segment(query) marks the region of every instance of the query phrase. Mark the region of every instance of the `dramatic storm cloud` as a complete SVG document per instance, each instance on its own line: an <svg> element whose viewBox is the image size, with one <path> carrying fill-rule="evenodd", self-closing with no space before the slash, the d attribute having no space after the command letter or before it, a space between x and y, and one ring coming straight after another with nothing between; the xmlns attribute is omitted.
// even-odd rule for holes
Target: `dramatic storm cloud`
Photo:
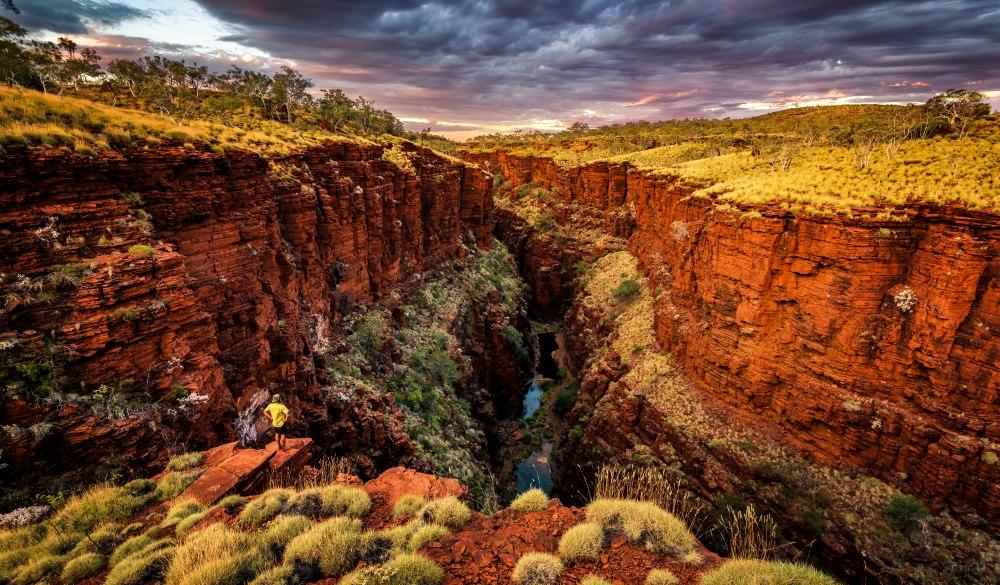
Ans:
<svg viewBox="0 0 1000 585"><path fill-rule="evenodd" d="M407 125L466 135L482 129L559 128L578 120L594 124L633 119L745 116L780 107L818 104L921 101L951 86L994 92L1000 87L1000 7L995 0L920 1L734 0L617 1L513 0L409 0L333 2L326 0L121 0L33 0L50 11L30 9L30 27L77 33L81 23L88 23L92 34L150 38L155 43L189 43L193 55L239 57L266 66L291 62L317 81L317 87L340 87L351 94L364 94L409 121ZM171 11L193 14L177 31L155 23L181 22ZM212 31L210 37L188 42L191 27ZM58 22L48 26L38 21L45 13Z"/></svg>

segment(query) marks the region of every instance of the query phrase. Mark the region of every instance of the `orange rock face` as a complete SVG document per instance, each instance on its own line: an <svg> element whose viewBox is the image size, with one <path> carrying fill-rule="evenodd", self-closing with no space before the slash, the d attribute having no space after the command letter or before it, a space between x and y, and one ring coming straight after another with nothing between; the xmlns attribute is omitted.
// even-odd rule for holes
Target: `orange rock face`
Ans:
<svg viewBox="0 0 1000 585"><path fill-rule="evenodd" d="M463 245L489 245L493 221L491 190L485 173L415 146L405 146L414 169L404 170L382 158L382 147L330 142L273 162L252 153L162 146L85 156L64 150L9 149L0 158L0 289L8 298L0 317L0 339L15 358L27 360L45 345L61 350L72 385L57 396L0 402L0 419L25 431L44 419L55 426L41 437L22 431L4 446L3 459L16 471L43 460L57 468L95 461L113 452L132 458L131 464L148 464L174 444L193 449L230 440L269 440L266 422L253 413L271 393L281 393L292 410L291 435L316 437L318 451L359 453L359 466L372 470L406 460L414 454L391 396L332 386L324 371L324 357L338 342L338 326L346 312L419 280L421 274L463 254ZM55 265L78 264L78 283L49 281ZM92 398L102 385L125 388L107 400ZM33 298L24 281L46 288L44 300ZM132 247L149 243L153 251Z"/></svg>
<svg viewBox="0 0 1000 585"><path fill-rule="evenodd" d="M933 508L949 507L958 514L975 512L995 529L1000 519L1000 467L992 458L1000 433L1000 216L953 207L916 206L906 209L907 221L789 216L777 207L758 207L761 217L743 220L738 214L716 212L709 201L688 198L694 187L667 176L652 176L620 165L598 164L566 170L545 159L521 158L500 153L468 157L516 182L537 181L547 188L558 187L558 202L590 208L592 214L604 214L609 231L621 224L618 211L627 210L636 228L628 246L641 262L651 287L660 291L655 308L657 338L708 396L734 407L820 462L853 466L921 497ZM628 426L630 418L623 415L615 423Z"/></svg>

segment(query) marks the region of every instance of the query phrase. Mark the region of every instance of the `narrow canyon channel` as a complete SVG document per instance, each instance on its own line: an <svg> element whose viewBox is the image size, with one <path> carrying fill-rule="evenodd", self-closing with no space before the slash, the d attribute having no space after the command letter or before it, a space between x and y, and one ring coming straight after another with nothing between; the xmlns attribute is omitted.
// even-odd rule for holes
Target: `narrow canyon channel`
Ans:
<svg viewBox="0 0 1000 585"><path fill-rule="evenodd" d="M523 407L524 435L521 441L528 444L541 444L527 458L518 463L515 472L518 493L534 488L538 488L551 495L552 491L552 470L553 448L550 421L545 420L555 415L549 409L550 397L545 390L546 385L550 385L559 376L559 368L554 354L560 349L555 331L537 334L540 355L534 378L523 401ZM540 424L531 424L536 417L540 420Z"/></svg>

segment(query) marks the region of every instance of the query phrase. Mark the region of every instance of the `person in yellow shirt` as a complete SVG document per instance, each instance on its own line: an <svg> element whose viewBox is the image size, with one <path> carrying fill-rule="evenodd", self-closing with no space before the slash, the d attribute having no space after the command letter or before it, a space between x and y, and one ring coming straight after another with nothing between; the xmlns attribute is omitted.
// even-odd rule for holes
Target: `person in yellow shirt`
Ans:
<svg viewBox="0 0 1000 585"><path fill-rule="evenodd" d="M272 399L271 403L264 409L264 415L270 420L275 433L278 449L282 451L286 450L286 439L287 429L286 424L289 417L289 409L280 402L280 396L276 393Z"/></svg>

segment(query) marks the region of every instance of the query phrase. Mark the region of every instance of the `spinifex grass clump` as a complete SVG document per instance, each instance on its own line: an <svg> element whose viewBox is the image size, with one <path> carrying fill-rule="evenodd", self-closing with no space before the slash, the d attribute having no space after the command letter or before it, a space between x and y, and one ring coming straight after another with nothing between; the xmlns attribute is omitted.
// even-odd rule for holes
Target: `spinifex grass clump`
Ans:
<svg viewBox="0 0 1000 585"><path fill-rule="evenodd" d="M514 569L512 578L515 585L556 585L564 569L563 563L556 556L546 553L535 552L526 554L519 559Z"/></svg>
<svg viewBox="0 0 1000 585"><path fill-rule="evenodd" d="M422 497L408 494L399 499L393 508L393 515L396 516L412 515L416 513L425 506L426 502Z"/></svg>
<svg viewBox="0 0 1000 585"><path fill-rule="evenodd" d="M780 561L740 560L731 560L721 567L705 575L701 581L701 585L780 585L784 584L807 585L838 585L836 580L811 567L794 563Z"/></svg>
<svg viewBox="0 0 1000 585"><path fill-rule="evenodd" d="M527 491L521 494L511 503L510 507L515 510L521 513L542 511L548 508L549 504L549 496L543 491L536 488Z"/></svg>
<svg viewBox="0 0 1000 585"><path fill-rule="evenodd" d="M571 527L559 541L558 549L560 558L569 564L586 559L595 560L599 558L604 544L605 534L600 524L588 522Z"/></svg>
<svg viewBox="0 0 1000 585"><path fill-rule="evenodd" d="M294 566L300 577L306 580L315 580L321 577L339 577L354 567L360 555L361 535L361 521L342 517L336 517L317 525L289 542L285 550L285 563Z"/></svg>
<svg viewBox="0 0 1000 585"><path fill-rule="evenodd" d="M451 528L459 528L463 526L471 520L472 513L468 506L454 497L449 497L432 501L425 506L417 515L425 522L439 524Z"/></svg>
<svg viewBox="0 0 1000 585"><path fill-rule="evenodd" d="M588 521L598 524L607 533L620 533L628 537L631 542L653 551L683 556L696 552L695 539L682 521L652 503L628 500L598 499L587 506L586 514Z"/></svg>

